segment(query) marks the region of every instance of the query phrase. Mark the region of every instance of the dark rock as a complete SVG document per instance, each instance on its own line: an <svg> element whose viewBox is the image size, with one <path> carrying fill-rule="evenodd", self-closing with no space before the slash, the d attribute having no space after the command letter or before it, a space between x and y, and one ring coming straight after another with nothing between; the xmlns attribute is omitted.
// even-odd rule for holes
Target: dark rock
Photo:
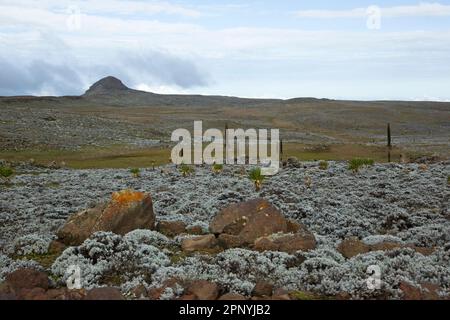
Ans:
<svg viewBox="0 0 450 320"><path fill-rule="evenodd" d="M104 287L100 288L95 288L88 291L85 300L124 300L124 298L119 289L112 287Z"/></svg>
<svg viewBox="0 0 450 320"><path fill-rule="evenodd" d="M210 234L209 235L199 236L191 238L186 238L182 240L182 247L183 251L190 252L214 248L217 244L217 241L214 235Z"/></svg>
<svg viewBox="0 0 450 320"><path fill-rule="evenodd" d="M204 280L195 280L197 281L193 281L188 287L187 290L187 294L192 294L196 296L198 300L215 300L218 298L219 294L219 289L217 285L215 283Z"/></svg>
<svg viewBox="0 0 450 320"><path fill-rule="evenodd" d="M258 280L260 281L257 281L253 290L252 295L257 296L271 296L273 291L273 286L272 284L268 282L263 280Z"/></svg>
<svg viewBox="0 0 450 320"><path fill-rule="evenodd" d="M172 237L186 232L186 225L184 222L180 221L160 221L157 226L157 231L167 236Z"/></svg>
<svg viewBox="0 0 450 320"><path fill-rule="evenodd" d="M369 252L370 250L369 246L362 242L362 241L355 237L351 237L346 239L339 244L337 250L338 251L346 258L351 258L357 255Z"/></svg>
<svg viewBox="0 0 450 320"><path fill-rule="evenodd" d="M12 292L18 294L21 290L26 289L42 288L43 290L47 290L49 286L49 281L48 276L44 273L33 269L23 268L15 271L11 273L6 276L6 282Z"/></svg>

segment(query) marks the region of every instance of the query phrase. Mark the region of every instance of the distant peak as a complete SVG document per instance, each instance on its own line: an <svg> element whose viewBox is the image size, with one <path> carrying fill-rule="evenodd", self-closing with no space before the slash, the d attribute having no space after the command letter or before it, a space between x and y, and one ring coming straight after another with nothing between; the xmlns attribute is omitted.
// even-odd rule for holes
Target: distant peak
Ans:
<svg viewBox="0 0 450 320"><path fill-rule="evenodd" d="M108 77L103 78L96 82L87 90L85 94L87 95L98 94L106 94L118 91L127 90L129 90L129 88L123 84L123 82L119 79L115 77L111 76L106 76Z"/></svg>

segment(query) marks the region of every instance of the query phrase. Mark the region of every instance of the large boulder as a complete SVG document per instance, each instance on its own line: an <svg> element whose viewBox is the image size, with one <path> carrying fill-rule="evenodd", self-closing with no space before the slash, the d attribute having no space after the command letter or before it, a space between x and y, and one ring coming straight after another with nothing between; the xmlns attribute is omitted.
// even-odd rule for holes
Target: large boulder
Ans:
<svg viewBox="0 0 450 320"><path fill-rule="evenodd" d="M245 244L252 244L258 238L270 235L274 233L287 232L287 220L277 209L266 200L259 198L249 201L230 205L220 211L210 224L210 229L212 233L219 234L223 233L240 237Z"/></svg>
<svg viewBox="0 0 450 320"><path fill-rule="evenodd" d="M101 204L93 208L82 211L71 216L63 227L57 233L58 239L66 245L74 246L82 243L94 233L101 231L112 232L120 235L124 235L129 232L136 229L154 229L155 225L155 215L153 211L152 199L150 194L144 194L139 192L126 191L113 194L113 198L108 204Z"/></svg>
<svg viewBox="0 0 450 320"><path fill-rule="evenodd" d="M49 280L48 276L44 273L33 269L23 268L15 271L11 273L6 276L6 282L11 291L17 294L22 290L39 288L45 291L49 288Z"/></svg>

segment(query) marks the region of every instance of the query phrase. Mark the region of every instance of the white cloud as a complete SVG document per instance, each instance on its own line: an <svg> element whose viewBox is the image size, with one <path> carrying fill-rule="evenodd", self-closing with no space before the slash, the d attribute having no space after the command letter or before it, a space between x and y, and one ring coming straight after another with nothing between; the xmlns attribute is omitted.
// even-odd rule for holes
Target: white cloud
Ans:
<svg viewBox="0 0 450 320"><path fill-rule="evenodd" d="M25 9L32 8L39 10L45 10L56 13L67 13L69 9L74 7L80 10L83 14L108 15L112 14L120 16L134 15L137 14L141 16L148 16L160 14L174 15L186 17L195 18L202 16L201 12L195 9L168 2L159 1L113 0L81 0L77 1L67 0L41 0L37 1L23 0L2 0L2 5L7 6L12 6L21 7Z"/></svg>
<svg viewBox="0 0 450 320"><path fill-rule="evenodd" d="M411 5L387 7L381 7L381 13L383 17L395 18L398 17L429 17L433 16L438 17L450 16L450 5L445 5L438 3L430 3L425 2L415 5ZM321 18L325 19L342 18L359 18L367 16L367 8L353 8L355 9L343 10L305 10L294 12L295 16L302 18Z"/></svg>

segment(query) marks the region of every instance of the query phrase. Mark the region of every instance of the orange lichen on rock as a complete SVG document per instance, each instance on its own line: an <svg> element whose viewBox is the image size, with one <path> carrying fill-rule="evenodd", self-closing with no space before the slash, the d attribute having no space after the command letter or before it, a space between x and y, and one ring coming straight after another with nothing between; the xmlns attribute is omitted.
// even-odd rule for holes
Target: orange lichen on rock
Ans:
<svg viewBox="0 0 450 320"><path fill-rule="evenodd" d="M121 205L125 205L129 204L133 202L138 202L143 200L145 196L144 192L139 192L131 190L125 190L118 192L114 192L112 195L112 200L113 202Z"/></svg>

